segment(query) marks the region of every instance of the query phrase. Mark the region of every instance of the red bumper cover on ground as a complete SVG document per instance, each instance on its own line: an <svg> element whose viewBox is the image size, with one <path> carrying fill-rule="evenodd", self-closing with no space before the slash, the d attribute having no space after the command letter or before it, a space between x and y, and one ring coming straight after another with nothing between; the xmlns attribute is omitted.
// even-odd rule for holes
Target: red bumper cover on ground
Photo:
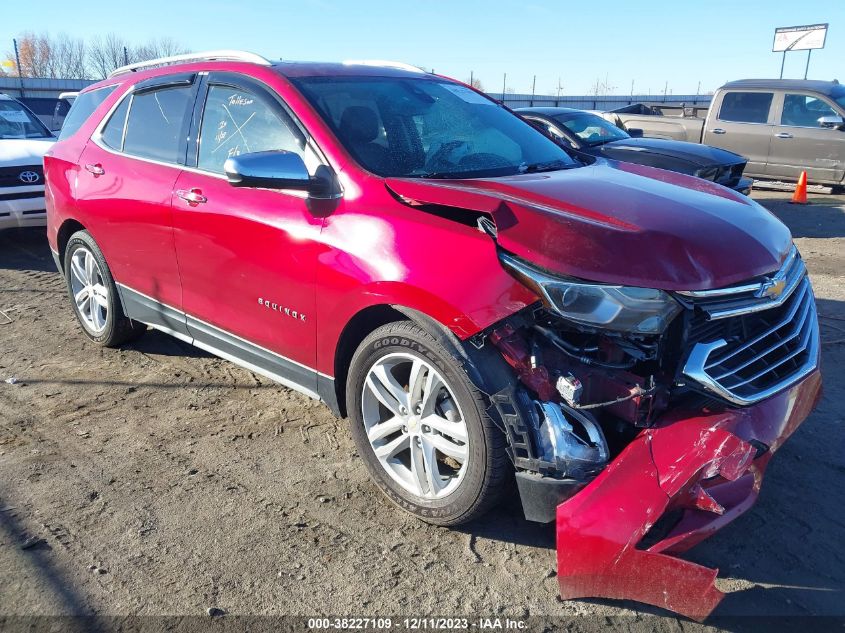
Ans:
<svg viewBox="0 0 845 633"><path fill-rule="evenodd" d="M718 571L668 555L688 549L709 536L751 507L759 494L763 474L771 456L811 412L820 394L822 378L815 372L791 388L752 407L719 411L671 411L655 426L642 432L600 475L576 495L557 507L557 548L560 589L563 599L598 597L634 600L664 608L698 620L708 616L725 595L713 585ZM680 517L667 533L653 544L640 543L659 518Z"/></svg>

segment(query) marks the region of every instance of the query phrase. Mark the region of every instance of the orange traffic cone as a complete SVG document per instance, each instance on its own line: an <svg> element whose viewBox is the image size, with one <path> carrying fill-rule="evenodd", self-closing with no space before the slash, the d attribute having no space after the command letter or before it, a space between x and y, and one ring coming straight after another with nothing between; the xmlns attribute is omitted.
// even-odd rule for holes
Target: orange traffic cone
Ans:
<svg viewBox="0 0 845 633"><path fill-rule="evenodd" d="M806 171L802 171L792 198L790 202L792 204L799 204L804 205L808 204L807 199L807 175Z"/></svg>

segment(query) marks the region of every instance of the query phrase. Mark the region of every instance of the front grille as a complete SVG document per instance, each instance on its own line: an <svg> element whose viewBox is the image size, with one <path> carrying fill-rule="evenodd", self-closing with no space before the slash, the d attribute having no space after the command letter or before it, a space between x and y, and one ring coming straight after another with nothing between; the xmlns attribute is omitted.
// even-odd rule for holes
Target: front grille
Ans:
<svg viewBox="0 0 845 633"><path fill-rule="evenodd" d="M692 347L682 372L706 391L738 405L753 404L790 386L814 370L818 361L819 334L815 303L811 285L799 256L795 252L790 254L782 269L771 278L785 281L782 292L778 298L755 296L768 287L769 279L721 290L723 299L718 301L717 291L706 291L707 296L692 299L693 313L687 328L687 340ZM758 292L749 294L748 288L756 284Z"/></svg>
<svg viewBox="0 0 845 633"><path fill-rule="evenodd" d="M43 169L42 165L31 165L4 167L0 168L0 187L20 187L38 185L43 185L44 180L43 173ZM38 174L38 179L34 182L30 183L22 181L20 178L21 173L30 171Z"/></svg>

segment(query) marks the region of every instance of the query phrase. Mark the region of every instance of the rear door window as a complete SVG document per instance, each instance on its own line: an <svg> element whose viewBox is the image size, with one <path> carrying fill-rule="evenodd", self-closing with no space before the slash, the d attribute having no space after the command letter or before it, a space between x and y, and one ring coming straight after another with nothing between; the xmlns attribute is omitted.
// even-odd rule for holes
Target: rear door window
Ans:
<svg viewBox="0 0 845 633"><path fill-rule="evenodd" d="M757 92L729 92L724 95L719 114L719 119L723 121L749 123L766 123L773 98L773 93Z"/></svg>
<svg viewBox="0 0 845 633"><path fill-rule="evenodd" d="M127 154L169 163L180 163L179 156L183 154L194 97L193 86L182 86L162 88L134 95L129 110L123 144L123 151Z"/></svg>
<svg viewBox="0 0 845 633"><path fill-rule="evenodd" d="M64 120L58 139L62 140L71 136L79 129L103 101L116 89L117 85L113 85L78 94Z"/></svg>
<svg viewBox="0 0 845 633"><path fill-rule="evenodd" d="M781 118L781 125L786 126L811 127L819 127L819 118L827 116L836 116L833 108L820 98L805 94L788 94L784 95L784 103Z"/></svg>

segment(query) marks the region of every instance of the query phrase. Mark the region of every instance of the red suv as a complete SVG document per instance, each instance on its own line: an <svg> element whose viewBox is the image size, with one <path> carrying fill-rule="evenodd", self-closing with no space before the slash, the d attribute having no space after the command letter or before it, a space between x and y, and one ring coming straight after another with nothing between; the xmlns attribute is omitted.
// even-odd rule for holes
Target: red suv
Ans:
<svg viewBox="0 0 845 633"><path fill-rule="evenodd" d="M478 517L516 483L527 518L557 522L561 588L565 597L600 595L636 598L696 615L710 610L720 597L707 570L667 556L704 538L753 504L769 457L810 412L820 392L818 324L810 281L786 227L752 200L711 182L637 165L574 157L496 101L458 82L397 63L271 63L252 54L225 52L163 60L122 69L78 95L60 140L45 158L50 244L84 333L99 345L118 346L154 327L325 402L339 416L349 416L356 444L378 487L400 507L433 524L453 525ZM659 580L640 583L642 573Z"/></svg>

